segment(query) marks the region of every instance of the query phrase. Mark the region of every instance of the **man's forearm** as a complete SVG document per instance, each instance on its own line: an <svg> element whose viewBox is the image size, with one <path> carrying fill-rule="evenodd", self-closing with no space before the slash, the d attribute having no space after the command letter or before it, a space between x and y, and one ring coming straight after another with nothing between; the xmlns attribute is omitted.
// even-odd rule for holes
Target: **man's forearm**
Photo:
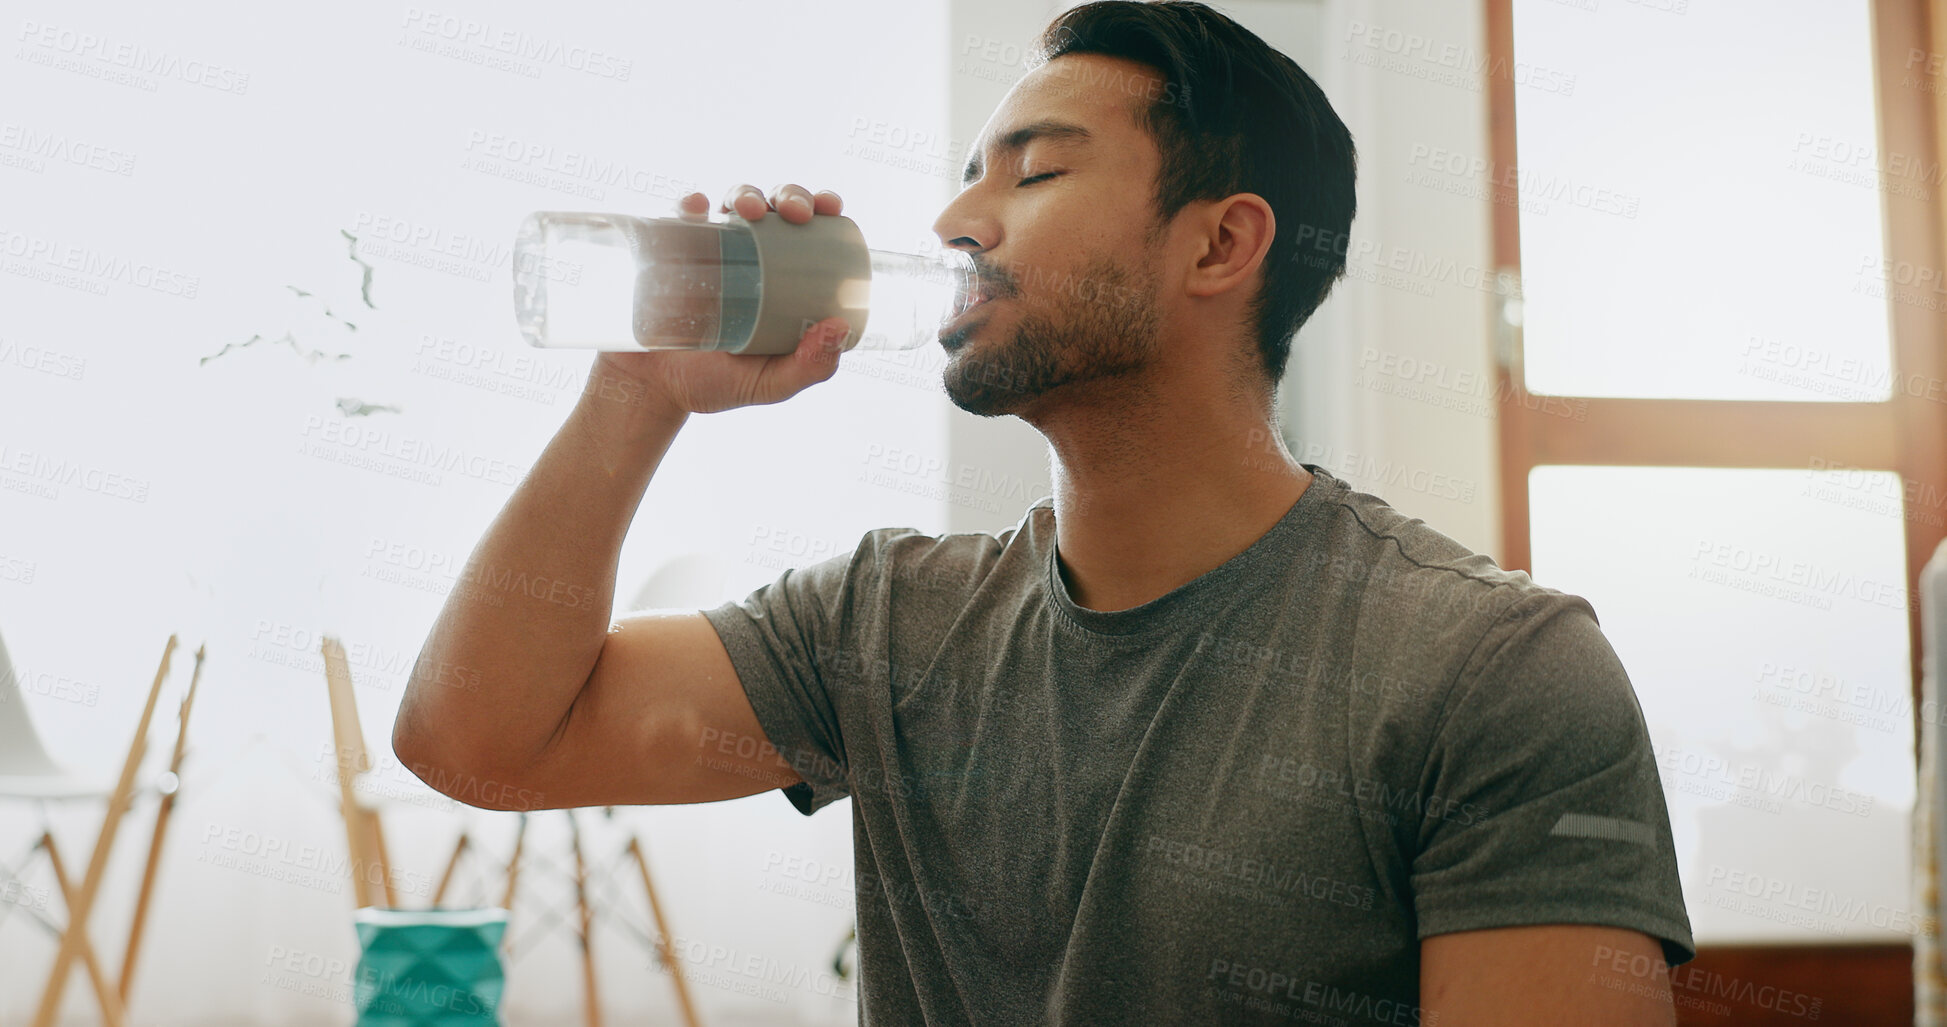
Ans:
<svg viewBox="0 0 1947 1027"><path fill-rule="evenodd" d="M422 648L394 726L394 745L404 759L445 764L448 773L480 773L521 767L543 750L594 667L609 627L620 547L649 482L687 414L647 390L635 379L616 375L597 360L576 406L475 547Z"/></svg>

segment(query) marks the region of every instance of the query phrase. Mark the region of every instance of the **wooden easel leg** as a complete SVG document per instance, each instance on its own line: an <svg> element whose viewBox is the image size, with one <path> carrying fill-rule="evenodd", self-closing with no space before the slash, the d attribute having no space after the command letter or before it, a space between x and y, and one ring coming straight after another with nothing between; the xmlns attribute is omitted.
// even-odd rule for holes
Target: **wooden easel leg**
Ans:
<svg viewBox="0 0 1947 1027"><path fill-rule="evenodd" d="M469 836L463 831L459 836L455 846L431 899L431 906L437 908L441 906L446 892L455 873L459 861L469 844Z"/></svg>
<svg viewBox="0 0 1947 1027"><path fill-rule="evenodd" d="M356 777L371 768L358 719L352 682L343 646L335 637L326 636L320 643L336 752L341 814L346 826L350 872L353 880L355 904L360 907L377 906L382 894L385 906L396 907L376 813L360 803L355 790ZM375 867L382 881L382 890L370 879Z"/></svg>
<svg viewBox="0 0 1947 1027"><path fill-rule="evenodd" d="M390 872L390 864L381 824L376 810L366 810L370 823L370 832L381 877L381 885L387 906L395 908L399 906L396 896L393 876Z"/></svg>
<svg viewBox="0 0 1947 1027"><path fill-rule="evenodd" d="M73 964L86 940L88 919L105 871L107 859L121 821L132 801L135 777L146 748L147 736L161 687L168 673L171 657L178 641L173 633L168 638L162 658L137 725L129 752L114 790L82 883L70 902L69 921L33 1021L33 1027L52 1027ZM111 1027L119 1027L120 1019L111 1022ZM119 1001L114 1008L120 1012Z"/></svg>
<svg viewBox="0 0 1947 1027"><path fill-rule="evenodd" d="M671 936L651 878L645 855L637 838L632 836L628 845L628 850L639 868L658 934L658 952L669 968L685 1023L692 1027L700 1027L681 966L669 942Z"/></svg>
<svg viewBox="0 0 1947 1027"><path fill-rule="evenodd" d="M80 945L81 957L107 1024L118 1025L125 1022L125 1009L119 994L112 993L94 951L91 940L84 938ZM57 845L51 833L44 832L39 842L48 854L64 902L71 910L75 896ZM69 931L77 929L71 923Z"/></svg>
<svg viewBox="0 0 1947 1027"><path fill-rule="evenodd" d="M568 810L571 842L575 867L577 908L579 912L583 970L586 999L585 1020L587 1027L602 1027L592 950L592 910L588 902L587 889L587 875L578 826L572 810Z"/></svg>
<svg viewBox="0 0 1947 1027"><path fill-rule="evenodd" d="M512 950L511 916L521 862L524 839L529 814L523 812L518 815L516 836L513 850L505 872L506 880L500 907L507 910L509 915L509 926L503 936L501 948L503 954L511 954Z"/></svg>
<svg viewBox="0 0 1947 1027"><path fill-rule="evenodd" d="M506 872L506 882L500 907L506 909L511 913L520 866L527 822L527 813L522 813L519 818L514 846Z"/></svg>
<svg viewBox="0 0 1947 1027"><path fill-rule="evenodd" d="M117 991L122 1003L127 1004L146 920L146 914L152 895L166 832L179 791L181 770L186 750L186 729L205 657L205 645L197 650L189 688L179 709L179 727L168 771L179 786L163 796L159 805L146 859L144 871L121 967Z"/></svg>

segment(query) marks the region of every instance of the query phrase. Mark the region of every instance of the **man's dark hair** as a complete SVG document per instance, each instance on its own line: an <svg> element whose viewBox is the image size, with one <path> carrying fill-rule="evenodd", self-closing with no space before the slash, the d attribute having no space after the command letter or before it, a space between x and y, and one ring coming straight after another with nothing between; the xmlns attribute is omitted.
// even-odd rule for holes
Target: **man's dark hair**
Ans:
<svg viewBox="0 0 1947 1027"><path fill-rule="evenodd" d="M1263 263L1263 284L1250 306L1263 366L1273 386L1282 379L1292 337L1344 274L1347 235L1355 212L1355 152L1352 137L1315 82L1296 63L1226 16L1199 2L1100 0L1065 11L1044 30L1035 47L1036 65L1069 54L1095 54L1132 60L1151 66L1164 81L1138 119L1156 142L1161 158L1154 197L1160 226L1194 200L1216 200L1242 192L1256 193L1270 205L1276 218L1275 236Z"/></svg>

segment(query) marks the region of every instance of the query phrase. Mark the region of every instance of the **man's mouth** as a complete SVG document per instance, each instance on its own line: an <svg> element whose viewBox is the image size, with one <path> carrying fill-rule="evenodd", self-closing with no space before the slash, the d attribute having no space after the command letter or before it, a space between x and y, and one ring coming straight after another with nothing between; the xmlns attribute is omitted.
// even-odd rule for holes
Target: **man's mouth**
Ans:
<svg viewBox="0 0 1947 1027"><path fill-rule="evenodd" d="M990 282L974 280L968 282L967 288L959 294L954 311L954 321L958 322L961 317L991 300L999 297L1001 291Z"/></svg>
<svg viewBox="0 0 1947 1027"><path fill-rule="evenodd" d="M981 289L961 295L953 317L947 327L957 326L963 322L972 312L983 307L994 298L993 294Z"/></svg>
<svg viewBox="0 0 1947 1027"><path fill-rule="evenodd" d="M961 292L958 296L954 311L955 319L977 306L989 297L990 291L983 286L975 284Z"/></svg>

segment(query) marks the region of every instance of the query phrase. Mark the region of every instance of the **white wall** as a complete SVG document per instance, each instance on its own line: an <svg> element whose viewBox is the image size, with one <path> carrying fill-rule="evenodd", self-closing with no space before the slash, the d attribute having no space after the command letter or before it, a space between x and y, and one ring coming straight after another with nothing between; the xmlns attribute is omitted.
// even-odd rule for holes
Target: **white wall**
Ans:
<svg viewBox="0 0 1947 1027"><path fill-rule="evenodd" d="M1482 26L1478 3L1419 4L1388 0L1324 0L1318 3L1263 2L1230 4L1242 22L1294 57L1319 83L1350 130L1358 151L1358 206L1348 249L1348 275L1299 335L1281 398L1290 448L1302 461L1320 464L1478 552L1499 554L1493 404L1467 389L1414 389L1395 372L1400 368L1434 366L1447 382L1483 381L1491 370L1490 296L1469 284L1488 277L1489 207L1479 200L1421 187L1407 180L1417 154L1440 148L1485 156L1488 139L1482 92L1377 65L1381 53L1363 44L1366 26L1378 26L1481 52Z"/></svg>
<svg viewBox="0 0 1947 1027"><path fill-rule="evenodd" d="M167 634L183 636L152 749L163 757L194 647L208 642L187 767L133 1001L137 1023L344 1023L348 973L284 969L288 957L345 968L356 953L348 882L311 871L344 850L324 755L330 732L316 650L321 631L348 643L366 741L382 755L409 665L458 567L572 403L589 356L528 350L515 331L506 258L519 217L534 209L592 209L663 215L690 183L716 196L738 181L837 188L874 242L922 233L944 197L939 186L854 146L862 119L943 133L943 8L863 0L839 16L778 0L728 5L657 3L587 12L498 2L444 8L368 3L301 12L208 2L192 10L34 3L11 7L0 91L0 449L0 628L28 680L26 703L58 759L113 772ZM621 557L619 609L670 561L701 552L709 559L646 598L670 605L711 605L773 579L784 566L843 551L882 523L944 528L941 502L861 480L861 470L891 450L944 451L944 400L893 358L853 354L838 378L789 404L693 419L652 486ZM826 1023L851 1012L818 978L852 919L846 880L778 898L792 866L850 866L849 808L804 819L776 792L736 802L586 815L590 843L607 865L632 826L645 838L676 936L705 944L693 991L708 1023ZM423 895L463 824L498 859L511 841L513 815L456 810L393 765L378 778L402 803L385 814L393 860ZM619 919L647 920L633 874L623 867L596 948L610 1022L673 1017L672 993ZM565 1022L579 1007L574 943L559 923L513 967L508 1022ZM0 929L0 1023L24 1022L54 951L46 934L14 907ZM105 960L117 962L154 802L126 822L93 927ZM517 936L564 901L562 814L540 817L531 876L514 912ZM496 68L500 39L601 51L633 63L626 79L547 59ZM0 858L14 866L41 826L34 807L0 802ZM55 811L54 827L77 874L95 833L97 809ZM728 969L715 950L812 975L802 987ZM308 348L351 356L308 362L288 347L222 347L289 330ZM364 235L374 308L365 305L341 229ZM430 482L408 478L432 446L461 458ZM93 1022L83 977L67 986L68 1022ZM626 164L630 176L586 191L591 161ZM136 282L87 266L99 257L148 268ZM119 82L118 52L160 65ZM29 902L53 888L44 863L27 876ZM340 398L400 408L346 418ZM496 894L463 874L461 896ZM200 84L217 65L232 92ZM118 496L105 475L141 485Z"/></svg>

